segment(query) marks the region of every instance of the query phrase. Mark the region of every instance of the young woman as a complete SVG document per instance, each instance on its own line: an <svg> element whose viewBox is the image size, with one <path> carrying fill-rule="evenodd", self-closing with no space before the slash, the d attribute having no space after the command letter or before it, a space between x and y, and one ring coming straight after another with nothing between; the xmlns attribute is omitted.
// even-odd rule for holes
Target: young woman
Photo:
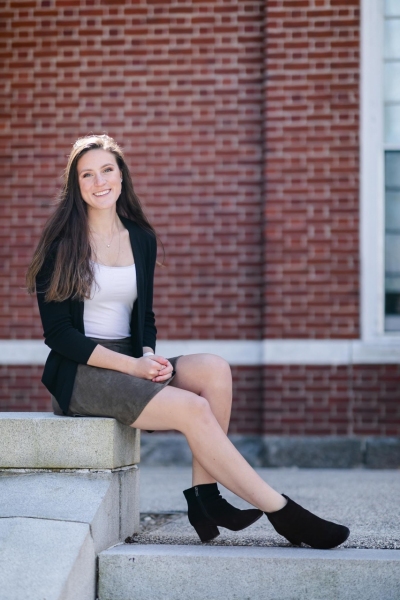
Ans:
<svg viewBox="0 0 400 600"><path fill-rule="evenodd" d="M112 417L129 426L150 431L174 429L184 433L193 454L192 487L183 491L188 504L188 518L203 543L219 535L218 525L236 531L246 528L265 514L276 530L294 545L304 543L315 548L332 548L344 542L350 533L346 527L321 519L270 487L248 464L227 437L231 409L232 385L230 368L226 360L211 354L198 354L167 358L155 353L156 331L153 309L153 281L157 247L155 232L144 214L121 150L112 138L104 135L79 138L74 145L65 172L64 183L55 212L47 222L27 273L27 287L30 294L36 293L46 344L51 348L41 380L51 393L54 412L71 416L99 416ZM217 481L257 508L245 510L236 509L220 496Z"/></svg>

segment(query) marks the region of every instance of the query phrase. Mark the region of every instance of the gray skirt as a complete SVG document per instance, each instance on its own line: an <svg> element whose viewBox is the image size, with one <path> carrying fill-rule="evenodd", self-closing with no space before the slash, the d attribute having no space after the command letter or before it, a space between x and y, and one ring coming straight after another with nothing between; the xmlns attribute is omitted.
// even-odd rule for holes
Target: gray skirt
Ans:
<svg viewBox="0 0 400 600"><path fill-rule="evenodd" d="M173 380L176 373L176 366L179 356L172 358L168 358L173 367L173 371L169 379L160 383L154 382L117 371L109 369L100 368L84 364L78 365L67 416L88 416L111 417L126 425L134 423L150 400ZM90 338L110 350L129 356L133 356L131 347L130 338L117 339L111 340L106 339ZM54 396L51 397L54 414L63 414Z"/></svg>

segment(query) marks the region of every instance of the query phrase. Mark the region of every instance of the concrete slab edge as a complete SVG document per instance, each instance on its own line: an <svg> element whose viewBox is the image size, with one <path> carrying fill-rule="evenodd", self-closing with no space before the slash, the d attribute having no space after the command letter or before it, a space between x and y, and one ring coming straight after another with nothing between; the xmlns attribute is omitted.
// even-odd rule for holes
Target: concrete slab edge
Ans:
<svg viewBox="0 0 400 600"><path fill-rule="evenodd" d="M160 596L166 600L202 600L222 597L228 600L256 598L260 600L275 600L279 598L295 598L299 600L314 598L321 600L375 600L380 597L389 600L398 600L400 589L400 553L392 550L371 550L341 549L326 551L298 548L275 548L138 545L115 547L99 554L99 600L146 600Z"/></svg>
<svg viewBox="0 0 400 600"><path fill-rule="evenodd" d="M309 548L273 547L231 546L213 546L149 544L124 544L120 543L99 553L99 559L109 556L129 556L133 555L152 556L188 556L199 557L203 556L239 557L256 557L287 560L308 560L312 559L335 560L363 560L374 561L381 560L398 562L400 567L400 554L399 550L383 549L371 549L341 548L329 550L317 550Z"/></svg>
<svg viewBox="0 0 400 600"><path fill-rule="evenodd" d="M36 473L34 474L45 473L60 473L65 474L69 473L86 475L84 474L106 474L140 469L139 468L139 464L135 463L135 464L119 467L106 469L94 468L27 468L5 467L0 467L0 472L8 473L23 474Z"/></svg>

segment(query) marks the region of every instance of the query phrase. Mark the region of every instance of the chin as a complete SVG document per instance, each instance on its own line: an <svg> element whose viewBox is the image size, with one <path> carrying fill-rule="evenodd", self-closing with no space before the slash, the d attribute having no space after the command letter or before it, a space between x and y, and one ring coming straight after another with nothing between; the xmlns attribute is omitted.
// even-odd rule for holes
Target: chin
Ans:
<svg viewBox="0 0 400 600"><path fill-rule="evenodd" d="M102 209L107 209L113 207L115 204L116 206L117 198L113 198L113 199L108 198L106 202L105 200L104 203L95 204L94 206L93 204L91 205L95 208Z"/></svg>

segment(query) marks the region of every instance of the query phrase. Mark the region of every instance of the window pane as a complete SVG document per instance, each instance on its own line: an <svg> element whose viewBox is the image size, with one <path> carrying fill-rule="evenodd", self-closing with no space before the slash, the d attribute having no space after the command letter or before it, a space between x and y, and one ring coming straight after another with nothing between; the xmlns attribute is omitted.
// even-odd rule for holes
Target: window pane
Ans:
<svg viewBox="0 0 400 600"><path fill-rule="evenodd" d="M385 219L386 223L386 229L392 232L396 229L400 234L400 193L387 192L386 195Z"/></svg>
<svg viewBox="0 0 400 600"><path fill-rule="evenodd" d="M388 16L400 16L400 4L399 0L385 0L385 15Z"/></svg>
<svg viewBox="0 0 400 600"><path fill-rule="evenodd" d="M400 19L390 19L385 21L385 32L384 36L385 44L385 59L391 59L395 58L400 59Z"/></svg>
<svg viewBox="0 0 400 600"><path fill-rule="evenodd" d="M400 234L386 233L385 244L385 267L386 277L389 282L395 279L398 280L400 277ZM400 291L400 287L390 284L390 291Z"/></svg>
<svg viewBox="0 0 400 600"><path fill-rule="evenodd" d="M384 65L384 75L385 87L384 98L386 102L393 102L395 101L400 102L400 62L389 62Z"/></svg>
<svg viewBox="0 0 400 600"><path fill-rule="evenodd" d="M385 182L386 192L389 188L392 191L400 191L400 152L387 151L385 154Z"/></svg>
<svg viewBox="0 0 400 600"><path fill-rule="evenodd" d="M385 268L386 276L390 281L393 277L400 278L400 234L392 233L386 233L385 244ZM391 285L391 290L400 292L400 288L393 288Z"/></svg>
<svg viewBox="0 0 400 600"><path fill-rule="evenodd" d="M400 222L400 151L386 151L385 154L385 331L396 331L400 330Z"/></svg>
<svg viewBox="0 0 400 600"><path fill-rule="evenodd" d="M387 151L385 154L385 187L391 191L400 191L400 151Z"/></svg>
<svg viewBox="0 0 400 600"><path fill-rule="evenodd" d="M394 277L386 277L385 279L386 291L386 295L389 301L391 297L397 301L400 297L399 288L400 290L400 277ZM400 313L400 304L399 306L399 315Z"/></svg>
<svg viewBox="0 0 400 600"><path fill-rule="evenodd" d="M385 142L388 144L400 144L400 105L389 105L385 106Z"/></svg>
<svg viewBox="0 0 400 600"><path fill-rule="evenodd" d="M386 316L385 321L385 331L400 331L400 315L395 315L397 316Z"/></svg>
<svg viewBox="0 0 400 600"><path fill-rule="evenodd" d="M384 327L386 332L400 332L400 17L400 0L384 0L385 15L384 26L384 113L385 143L399 148L398 152L394 150L385 152L385 312Z"/></svg>

